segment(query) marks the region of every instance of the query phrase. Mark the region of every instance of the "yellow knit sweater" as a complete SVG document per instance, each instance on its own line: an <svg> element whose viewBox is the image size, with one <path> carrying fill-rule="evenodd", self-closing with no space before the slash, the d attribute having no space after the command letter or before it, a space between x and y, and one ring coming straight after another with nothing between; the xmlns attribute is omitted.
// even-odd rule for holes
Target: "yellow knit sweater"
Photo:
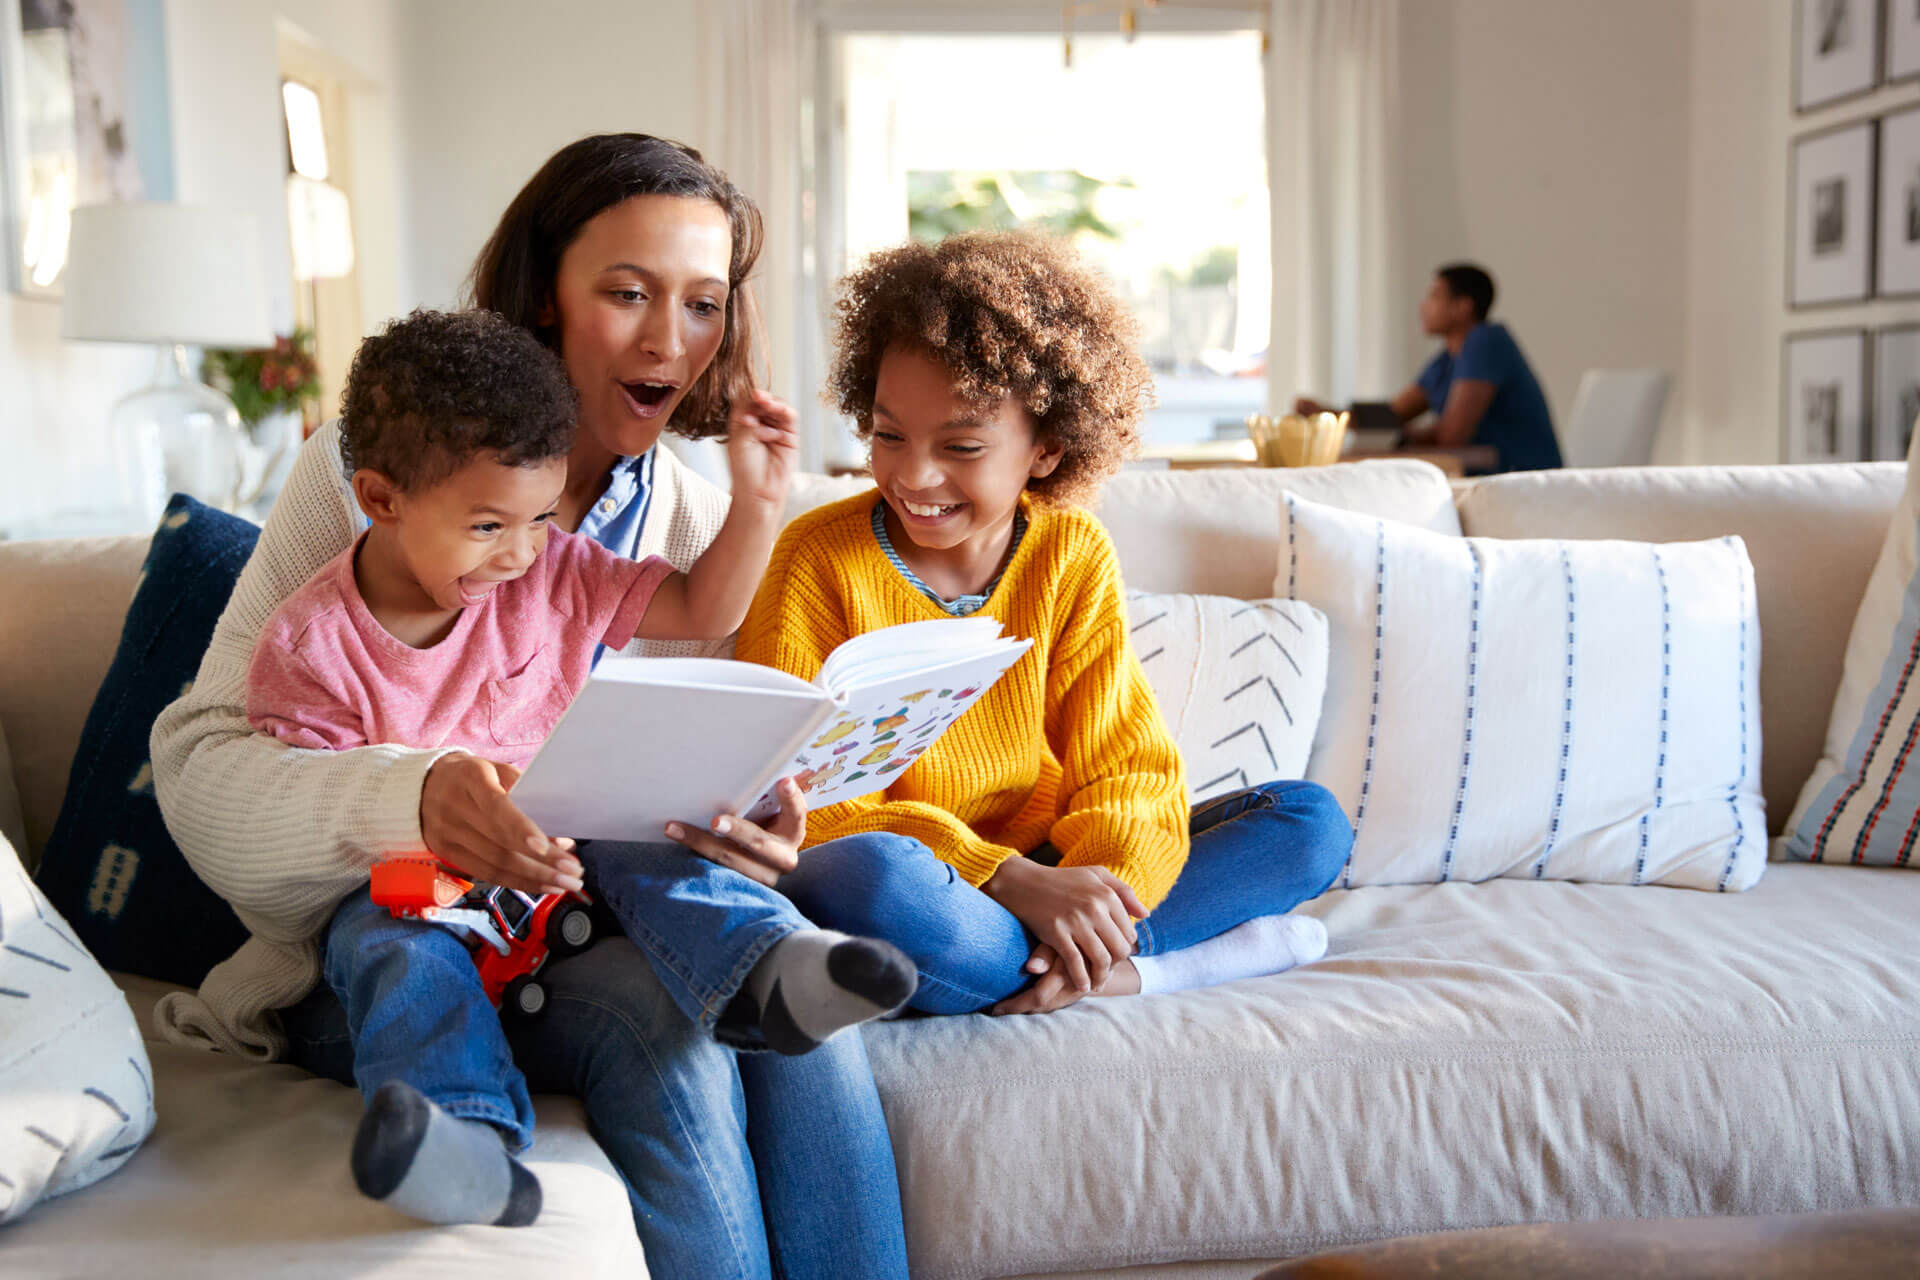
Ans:
<svg viewBox="0 0 1920 1280"><path fill-rule="evenodd" d="M1030 526L981 614L999 619L1009 634L1034 640L1032 649L884 793L827 807L808 816L808 846L855 833L886 831L917 838L976 886L986 882L1003 860L1051 842L1065 866L1105 866L1130 886L1150 910L1169 892L1189 852L1184 766L1131 646L1121 578L1111 542L1099 521L1081 510L1033 504L1022 498ZM828 654L846 638L884 626L947 617L886 559L870 527L876 490L801 515L783 532L736 643L735 656L813 679Z"/></svg>

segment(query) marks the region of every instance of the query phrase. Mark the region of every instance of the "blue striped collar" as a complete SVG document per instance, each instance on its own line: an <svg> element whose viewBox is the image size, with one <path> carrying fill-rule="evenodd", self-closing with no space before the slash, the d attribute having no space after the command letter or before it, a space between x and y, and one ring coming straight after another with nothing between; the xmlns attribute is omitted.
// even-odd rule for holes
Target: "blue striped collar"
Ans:
<svg viewBox="0 0 1920 1280"><path fill-rule="evenodd" d="M916 589L946 613L956 617L969 616L983 608L999 584L1028 527L1028 519L1024 510L1016 508L1011 540L1000 570L982 593L963 595L951 600L941 597L916 574L897 553L886 530L884 518L886 501L882 498L875 501L871 517L872 530L881 549L895 569Z"/></svg>

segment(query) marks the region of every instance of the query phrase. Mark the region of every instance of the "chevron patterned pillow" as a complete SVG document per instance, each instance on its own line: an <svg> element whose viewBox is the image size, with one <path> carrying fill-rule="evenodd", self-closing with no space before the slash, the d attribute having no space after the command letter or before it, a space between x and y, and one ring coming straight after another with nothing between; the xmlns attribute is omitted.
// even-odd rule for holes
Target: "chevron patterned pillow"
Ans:
<svg viewBox="0 0 1920 1280"><path fill-rule="evenodd" d="M0 837L0 1225L15 1220L37 1202L83 1187L118 1169L150 1133L155 1123L152 1073L137 1025L126 999L28 877L11 845Z"/></svg>
<svg viewBox="0 0 1920 1280"><path fill-rule="evenodd" d="M1328 665L1328 624L1321 612L1301 602L1275 599L1245 600L1217 595L1128 593L1132 643L1187 765L1190 801L1199 803L1257 783L1303 777L1319 719Z"/></svg>

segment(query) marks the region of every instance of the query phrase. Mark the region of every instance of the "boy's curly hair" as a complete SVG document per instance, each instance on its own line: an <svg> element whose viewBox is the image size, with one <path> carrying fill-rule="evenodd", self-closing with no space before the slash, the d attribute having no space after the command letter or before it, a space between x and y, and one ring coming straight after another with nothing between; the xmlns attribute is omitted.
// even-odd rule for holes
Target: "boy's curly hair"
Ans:
<svg viewBox="0 0 1920 1280"><path fill-rule="evenodd" d="M347 475L363 467L385 474L402 492L416 492L441 482L481 454L492 454L505 465L528 466L567 454L572 444L578 397L559 358L532 333L491 311L446 312L420 309L364 341L352 361L343 398L340 453Z"/></svg>
<svg viewBox="0 0 1920 1280"><path fill-rule="evenodd" d="M1061 504L1084 503L1139 445L1140 423L1151 394L1151 374L1137 350L1137 323L1102 280L1062 241L1026 232L971 232L948 238L936 245L912 243L879 252L844 279L836 308L836 349L825 398L855 420L860 438L870 438L876 382L882 356L895 343L918 348L950 369L961 397L987 404L1011 395L1033 413L1043 438L1065 447L1061 462L1050 475L1028 481L1038 500Z"/></svg>

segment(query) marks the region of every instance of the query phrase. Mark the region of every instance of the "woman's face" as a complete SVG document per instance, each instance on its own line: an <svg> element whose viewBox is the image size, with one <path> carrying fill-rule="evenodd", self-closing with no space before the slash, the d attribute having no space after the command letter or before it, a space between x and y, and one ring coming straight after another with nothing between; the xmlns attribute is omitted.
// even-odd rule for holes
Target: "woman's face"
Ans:
<svg viewBox="0 0 1920 1280"><path fill-rule="evenodd" d="M652 447L687 391L709 367L724 337L732 236L725 210L707 199L645 194L627 199L590 219L562 255L554 287L554 315L542 319L558 326L560 354L579 397L582 438L615 455L635 456Z"/></svg>

